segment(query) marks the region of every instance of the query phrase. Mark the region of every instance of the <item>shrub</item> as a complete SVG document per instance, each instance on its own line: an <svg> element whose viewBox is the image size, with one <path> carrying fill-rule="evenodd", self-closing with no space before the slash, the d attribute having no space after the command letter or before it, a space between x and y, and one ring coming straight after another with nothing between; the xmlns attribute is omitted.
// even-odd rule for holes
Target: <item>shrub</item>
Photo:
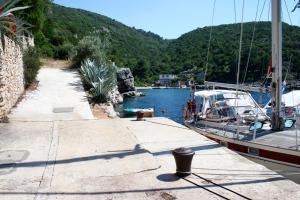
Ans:
<svg viewBox="0 0 300 200"><path fill-rule="evenodd" d="M29 48L25 50L23 55L24 71L25 85L28 86L34 81L40 68L41 63L40 61L40 57L38 51L33 47L29 47Z"/></svg>
<svg viewBox="0 0 300 200"><path fill-rule="evenodd" d="M70 43L65 43L62 45L58 46L55 52L55 56L54 57L58 59L68 59L72 58L76 54L75 51L75 47Z"/></svg>
<svg viewBox="0 0 300 200"><path fill-rule="evenodd" d="M80 40L76 49L76 54L73 58L73 67L80 67L83 61L87 59L96 60L98 63L105 62L105 52L107 45L107 43L106 42L101 40L99 37L93 36L87 36Z"/></svg>
<svg viewBox="0 0 300 200"><path fill-rule="evenodd" d="M54 48L51 44L47 43L46 43L42 45L35 45L39 48L40 56L45 57L50 57L50 58L54 57L54 52L53 48Z"/></svg>
<svg viewBox="0 0 300 200"><path fill-rule="evenodd" d="M101 103L106 102L108 98L108 94L116 85L116 67L112 64L107 62L101 61L93 61L89 59L88 59L83 62L83 63L80 70L83 76L85 84L86 84L90 87L89 91L91 95L91 100L96 103Z"/></svg>
<svg viewBox="0 0 300 200"><path fill-rule="evenodd" d="M54 47L53 46L41 31L40 31L34 34L34 36L35 44L37 48L38 46L39 52L42 56L48 57L52 57L54 56L54 52L53 52Z"/></svg>

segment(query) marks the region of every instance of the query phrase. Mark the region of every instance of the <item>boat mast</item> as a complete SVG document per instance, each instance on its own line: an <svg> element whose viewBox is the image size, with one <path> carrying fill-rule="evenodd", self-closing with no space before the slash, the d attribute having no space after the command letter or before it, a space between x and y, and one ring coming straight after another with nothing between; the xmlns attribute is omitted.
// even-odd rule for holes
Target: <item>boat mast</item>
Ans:
<svg viewBox="0 0 300 200"><path fill-rule="evenodd" d="M282 94L282 32L281 9L281 0L272 0L272 66L272 86L271 84L272 90L272 130L274 131L278 131L283 130L283 116L281 104Z"/></svg>

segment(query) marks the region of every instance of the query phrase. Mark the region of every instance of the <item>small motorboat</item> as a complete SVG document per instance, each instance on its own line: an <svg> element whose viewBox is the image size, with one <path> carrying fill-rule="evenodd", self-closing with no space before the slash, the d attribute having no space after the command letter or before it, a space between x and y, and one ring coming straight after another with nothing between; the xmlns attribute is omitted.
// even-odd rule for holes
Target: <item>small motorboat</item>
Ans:
<svg viewBox="0 0 300 200"><path fill-rule="evenodd" d="M125 116L128 117L132 117L137 115L137 112L142 112L145 114L142 116L147 117L153 117L154 115L154 109L152 108L147 108L143 109L139 108L127 108L123 110Z"/></svg>

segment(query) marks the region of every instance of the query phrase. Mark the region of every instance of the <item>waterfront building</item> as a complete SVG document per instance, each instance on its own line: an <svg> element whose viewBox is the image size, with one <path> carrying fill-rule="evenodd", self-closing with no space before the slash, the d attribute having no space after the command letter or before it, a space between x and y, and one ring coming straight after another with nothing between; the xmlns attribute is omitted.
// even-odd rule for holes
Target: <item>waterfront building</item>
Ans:
<svg viewBox="0 0 300 200"><path fill-rule="evenodd" d="M174 86L174 83L176 87L178 83L177 79L178 79L177 75L171 74L162 74L160 75L159 76L159 80L160 86Z"/></svg>

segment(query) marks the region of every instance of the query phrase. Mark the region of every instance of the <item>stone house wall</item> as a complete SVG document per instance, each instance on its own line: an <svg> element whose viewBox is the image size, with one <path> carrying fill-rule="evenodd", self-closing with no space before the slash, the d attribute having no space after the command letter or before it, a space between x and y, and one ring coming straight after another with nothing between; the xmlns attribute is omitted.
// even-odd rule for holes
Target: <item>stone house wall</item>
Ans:
<svg viewBox="0 0 300 200"><path fill-rule="evenodd" d="M0 43L0 119L7 115L11 109L16 103L20 96L23 94L25 85L24 77L23 60L23 52L22 48L26 48L29 45L33 45L33 39L27 39L23 38L23 43L22 47L21 47L12 40L6 37L5 40L5 49L3 50L1 42Z"/></svg>

